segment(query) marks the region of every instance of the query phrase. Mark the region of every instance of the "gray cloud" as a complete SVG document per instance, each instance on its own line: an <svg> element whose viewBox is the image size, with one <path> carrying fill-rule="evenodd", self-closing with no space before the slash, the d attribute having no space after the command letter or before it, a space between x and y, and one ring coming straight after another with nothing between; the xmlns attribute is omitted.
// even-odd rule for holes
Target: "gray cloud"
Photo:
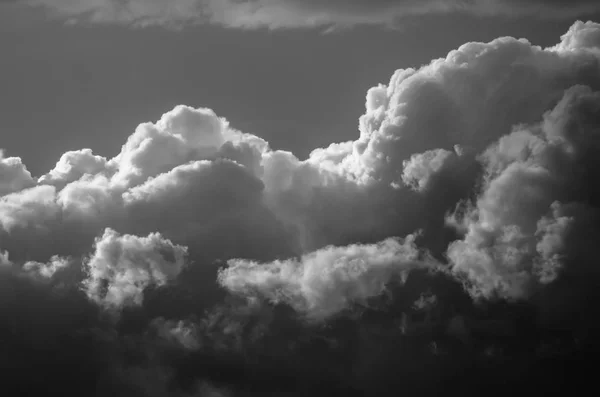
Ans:
<svg viewBox="0 0 600 397"><path fill-rule="evenodd" d="M87 21L102 23L119 23L139 25L156 24L171 26L178 26L189 23L209 23L238 28L292 28L330 26L375 25L393 25L403 17L428 14L455 13L470 13L478 15L500 15L515 16L532 15L551 18L572 18L599 11L600 7L592 0L563 1L559 0L423 0L334 0L328 1L304 0L175 0L167 2L160 0L87 0L75 2L68 0L21 0L26 4L45 7L54 15L72 20Z"/></svg>

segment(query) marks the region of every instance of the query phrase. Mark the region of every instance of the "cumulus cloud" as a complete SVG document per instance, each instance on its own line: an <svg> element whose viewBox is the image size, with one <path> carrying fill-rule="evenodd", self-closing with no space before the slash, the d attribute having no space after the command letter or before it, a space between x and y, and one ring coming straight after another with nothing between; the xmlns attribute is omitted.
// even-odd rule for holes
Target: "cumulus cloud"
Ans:
<svg viewBox="0 0 600 397"><path fill-rule="evenodd" d="M127 0L123 1L107 0L94 1L86 0L75 2L67 0L22 0L23 3L35 6L43 6L59 16L95 22L133 24L137 25L158 24L170 26L178 26L191 23L210 23L236 28L250 28L267 27L271 29L328 26L381 25L394 25L404 17L431 14L466 13L478 15L492 15L515 16L532 15L550 18L571 18L599 11L600 7L592 0L561 1L551 0L475 0L471 1L459 0L332 0L328 1L310 0L175 0L166 2L161 0Z"/></svg>
<svg viewBox="0 0 600 397"><path fill-rule="evenodd" d="M598 123L597 114L600 104L600 94L585 86L576 86L566 91L563 98L554 109L545 114L542 123L529 127L522 127L502 138L482 155L486 168L486 182L476 203L464 214L467 231L465 239L451 244L448 253L455 271L467 273L473 283L474 293L489 296L496 293L503 297L516 298L526 297L534 291L535 284L551 282L559 276L565 266L583 266L591 260L578 256L577 264L569 264L569 248L566 240L580 217L593 217L598 208L597 189L591 181L598 177L598 162L591 153L598 151ZM588 276L596 276L593 271Z"/></svg>
<svg viewBox="0 0 600 397"><path fill-rule="evenodd" d="M144 237L128 235L121 235L111 229L106 229L103 235L95 240L95 250L85 265L88 277L83 283L87 294L92 300L110 308L120 308L124 306L142 305L144 289L150 286L163 286L168 282L174 280L186 264L187 249L163 238L159 233L154 233Z"/></svg>
<svg viewBox="0 0 600 397"><path fill-rule="evenodd" d="M329 246L299 258L262 264L255 262L237 259L228 261L228 266L219 272L219 283L232 292L245 295L258 295L274 302L283 302L306 314L309 319L319 320L335 314L349 307L351 303L366 303L369 298L378 296L384 292L387 284L413 268L427 266L415 245L413 236L408 236L405 240L389 239L373 245L351 245L343 247Z"/></svg>
<svg viewBox="0 0 600 397"><path fill-rule="evenodd" d="M410 160L404 160L404 169L402 177L403 183L415 190L420 191L427 189L432 177L437 174L450 162L454 159L454 153L444 149L430 150L423 153L411 155Z"/></svg>
<svg viewBox="0 0 600 397"><path fill-rule="evenodd" d="M0 197L10 193L18 191L33 185L34 183L32 176L25 166L18 157L13 157L5 158L3 151L0 150Z"/></svg>
<svg viewBox="0 0 600 397"><path fill-rule="evenodd" d="M52 278L56 272L69 266L69 259L57 256L53 256L49 262L45 263L35 262L31 261L24 264L23 269L28 272L38 275L45 278Z"/></svg>
<svg viewBox="0 0 600 397"><path fill-rule="evenodd" d="M0 200L0 224L6 246L18 257L25 249L36 257L45 258L54 255L48 250L64 248L74 254L83 254L106 226L124 232L145 235L159 229L170 237L193 241L197 244L208 243L205 252L214 259L231 250L233 255L240 249L233 247L239 240L235 233L255 242L257 251L268 251L273 238L285 235L262 201L262 155L269 147L263 139L231 129L225 120L216 116L212 110L178 106L154 123L142 123L129 138L118 155L109 160L97 155L88 149L69 152L63 155L53 170L39 178L37 185L28 183L17 189L14 172L3 175L2 184L13 187ZM24 239L30 240L35 235L39 243L23 248ZM9 159L5 163L15 169L21 160ZM256 233L255 229L262 229L265 233ZM220 246L213 243L220 237ZM57 244L59 238L66 240Z"/></svg>
<svg viewBox="0 0 600 397"><path fill-rule="evenodd" d="M63 185L77 180L87 174L94 175L104 170L106 166L106 159L101 156L94 155L91 149L84 149L76 151L70 151L63 154L57 163L54 169L47 174L39 178L38 182L54 185L60 184Z"/></svg>
<svg viewBox="0 0 600 397"><path fill-rule="evenodd" d="M37 186L5 195L0 198L0 223L5 231L10 231L14 228L19 227L27 227L31 225L40 226L44 220L51 218L58 212L58 208L55 204L54 199L56 191L54 187L50 186Z"/></svg>

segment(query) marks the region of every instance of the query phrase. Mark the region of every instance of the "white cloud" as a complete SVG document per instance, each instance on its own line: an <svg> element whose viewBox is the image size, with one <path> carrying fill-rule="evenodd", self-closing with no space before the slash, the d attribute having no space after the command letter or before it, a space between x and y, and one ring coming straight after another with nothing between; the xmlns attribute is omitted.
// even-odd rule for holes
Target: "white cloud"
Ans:
<svg viewBox="0 0 600 397"><path fill-rule="evenodd" d="M600 31L597 24L591 21L584 22L580 21L577 21L570 27L568 32L561 36L561 43L552 48L559 51L571 51L584 50L596 52L600 52Z"/></svg>
<svg viewBox="0 0 600 397"><path fill-rule="evenodd" d="M598 177L598 161L593 153L600 149L597 141L598 127L597 112L600 108L600 93L594 92L588 87L576 86L566 91L564 97L553 110L547 113L540 124L521 128L502 138L484 153L482 159L486 165L486 181L476 203L467 213L464 220L467 230L465 238L450 245L448 254L456 272L465 273L472 283L472 294L488 297L495 295L510 298L526 298L540 285L553 281L570 266L584 267L591 260L578 254L578 264L574 265L572 255L576 250L566 241L571 233L576 233L577 223L593 215L599 204L592 182Z"/></svg>
<svg viewBox="0 0 600 397"><path fill-rule="evenodd" d="M47 279L52 278L56 272L69 266L70 262L68 258L63 258L55 255L51 258L49 262L43 263L33 261L27 262L23 265L23 270Z"/></svg>
<svg viewBox="0 0 600 397"><path fill-rule="evenodd" d="M130 235L121 235L111 229L106 229L101 237L97 238L95 242L95 250L85 265L88 277L83 283L84 287L89 298L106 307L118 309L124 306L134 306L141 305L143 301L144 289L150 286L163 286L177 277L186 264L187 248L174 244L157 233L153 233L145 237L141 237Z"/></svg>
<svg viewBox="0 0 600 397"><path fill-rule="evenodd" d="M59 210L54 201L55 195L55 188L52 186L45 186L41 185L11 193L0 198L0 225L4 230L9 231L16 227L41 226L45 220L53 218Z"/></svg>
<svg viewBox="0 0 600 397"><path fill-rule="evenodd" d="M30 173L19 157L13 157L5 158L2 150L0 150L0 197L10 193L19 191L27 187L33 186L35 183Z"/></svg>
<svg viewBox="0 0 600 397"><path fill-rule="evenodd" d="M410 186L413 190L421 191L426 190L432 177L443 169L447 162L452 161L454 153L444 149L438 149L436 150L431 150L418 154L413 154L409 160L405 160L403 164L404 168L402 179L405 185Z"/></svg>
<svg viewBox="0 0 600 397"><path fill-rule="evenodd" d="M353 303L366 303L368 299L380 295L385 291L387 284L400 277L412 269L427 266L415 244L413 236L408 236L405 240L389 239L373 245L352 245L341 247L329 246L296 259L292 259L267 263L259 263L242 259L235 259L228 261L228 266L220 270L218 279L220 284L232 292L238 294L263 297L271 301L287 303L313 320L320 320L336 314L347 308Z"/></svg>
<svg viewBox="0 0 600 397"><path fill-rule="evenodd" d="M101 156L94 155L91 149L84 149L76 151L69 151L63 154L53 170L39 178L39 182L48 184L65 186L64 184L76 181L86 174L93 175L97 174L105 170L107 159Z"/></svg>

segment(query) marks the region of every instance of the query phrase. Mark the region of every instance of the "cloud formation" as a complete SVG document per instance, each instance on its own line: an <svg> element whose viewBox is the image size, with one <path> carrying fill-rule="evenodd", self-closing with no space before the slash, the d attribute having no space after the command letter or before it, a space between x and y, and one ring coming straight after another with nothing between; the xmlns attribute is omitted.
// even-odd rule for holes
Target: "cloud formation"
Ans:
<svg viewBox="0 0 600 397"><path fill-rule="evenodd" d="M0 151L0 195L3 196L7 194L21 190L34 184L34 181L30 173L19 157L13 157L5 158L3 151Z"/></svg>
<svg viewBox="0 0 600 397"><path fill-rule="evenodd" d="M583 278L597 278L593 257L584 242L598 237L597 227L599 202L598 189L591 181L598 177L598 160L594 154L598 149L598 112L600 108L600 93L585 86L575 86L567 91L555 108L545 114L542 122L536 125L519 127L483 153L482 160L486 165L485 182L476 203L468 208L462 219L466 233L464 239L451 244L448 252L454 271L466 273L472 282L472 294L488 297L496 295L506 298L528 298L541 287L564 277L577 280L581 288L586 284Z"/></svg>
<svg viewBox="0 0 600 397"><path fill-rule="evenodd" d="M406 275L412 268L425 268L429 265L415 246L414 236L409 236L403 241L389 239L373 245L351 245L343 247L327 247L303 256L297 260L293 259L262 264L240 259L228 260L228 266L219 272L219 283L232 292L238 294L263 297L275 303L285 302L312 320L320 320L331 316L349 307L351 303L367 303L368 299L382 294L389 283Z"/></svg>
<svg viewBox="0 0 600 397"><path fill-rule="evenodd" d="M143 290L151 285L163 286L177 277L186 264L187 248L175 245L170 241L165 239L158 233L151 234L146 237L140 237L129 235L120 235L112 229L106 229L101 237L96 239L94 252L84 267L89 277L82 282L87 294L92 300L110 308L118 308L131 305L141 305L143 300Z"/></svg>
<svg viewBox="0 0 600 397"><path fill-rule="evenodd" d="M71 388L84 396L98 380L105 395L193 395L205 390L197 384L228 386L241 392L315 394L376 395L402 387L417 394L447 376L462 378L451 369L469 365L491 385L497 372L522 376L521 365L533 369L544 354L574 354L593 344L600 277L594 261L599 228L598 143L600 100L600 24L576 22L554 47L542 48L507 36L487 43L468 43L420 68L395 71L388 84L371 88L367 93L356 139L316 149L304 160L290 152L273 150L260 137L238 131L210 109L179 105L155 121L140 124L113 158L106 158L88 149L66 152L47 174L34 178L18 157L0 157L0 333L37 358L46 342L68 368L77 368L80 355L60 350L65 343L98 358L90 367L98 370L85 388ZM300 387L291 381L298 373L307 374ZM16 360L18 348L2 360ZM105 313L118 309L119 321Z"/></svg>
<svg viewBox="0 0 600 397"><path fill-rule="evenodd" d="M382 25L393 26L406 17L431 14L465 13L479 15L523 16L528 15L559 19L578 17L599 11L600 7L595 1L589 0L562 1L558 0L470 0L331 0L327 1L309 0L176 0L169 1L157 0L85 0L76 2L68 0L20 0L25 4L44 7L54 15L74 21L87 21L101 23L114 23L131 24L141 26L155 24L174 27L188 24L209 23L235 28L244 28L248 29L266 27L271 29L366 25Z"/></svg>

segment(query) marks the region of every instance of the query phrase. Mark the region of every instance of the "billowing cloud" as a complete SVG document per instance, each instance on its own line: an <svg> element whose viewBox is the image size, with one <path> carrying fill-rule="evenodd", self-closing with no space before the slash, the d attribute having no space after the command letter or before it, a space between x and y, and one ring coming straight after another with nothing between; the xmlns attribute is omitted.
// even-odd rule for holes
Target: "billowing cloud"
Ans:
<svg viewBox="0 0 600 397"><path fill-rule="evenodd" d="M439 149L435 150L430 150L423 153L411 155L410 160L404 160L404 169L402 179L405 185L409 186L413 189L419 191L425 191L430 184L433 177L441 172L444 168L450 166L447 164L455 159L455 153L444 149ZM456 152L459 152L459 147Z"/></svg>
<svg viewBox="0 0 600 397"><path fill-rule="evenodd" d="M228 251L233 255L246 255L236 247L240 234L256 242L256 251L268 250L273 238L284 236L277 221L268 211L262 200L262 157L269 145L261 139L229 128L226 120L218 117L210 110L178 106L155 123L142 123L129 138L118 155L108 160L87 149L69 152L63 155L52 171L39 178L38 184L18 181L14 172L3 174L2 182L8 189L0 200L0 224L4 238L4 245L18 258L26 249L29 256L41 260L55 254L52 250L71 250L63 254L83 255L96 237L107 226L126 233L145 235L159 229L168 236L207 245L203 250L208 258L218 258ZM10 158L3 161L17 171L21 160ZM23 247L25 241L35 236L39 239L34 246ZM213 242L222 236L218 245Z"/></svg>
<svg viewBox="0 0 600 397"><path fill-rule="evenodd" d="M448 254L456 271L466 273L473 282L474 293L489 296L493 294L511 298L527 297L535 291L535 285L552 282L562 274L581 273L583 268L590 278L598 276L591 263L594 259L578 251L581 247L575 248L569 236L576 232L580 224L598 216L598 189L592 181L599 177L597 156L592 154L599 150L598 141L599 121L597 115L600 110L600 93L583 86L576 86L566 91L563 98L554 109L545 114L541 124L520 127L483 153L482 160L486 165L485 183L479 198L464 214L464 226L467 230L464 240L455 242L450 246Z"/></svg>
<svg viewBox="0 0 600 397"><path fill-rule="evenodd" d="M106 166L106 159L100 156L94 155L91 149L85 149L77 151L70 151L63 154L57 163L54 169L47 174L39 178L39 183L45 183L54 185L59 184L63 185L78 180L83 176L87 174L94 175L104 170Z"/></svg>
<svg viewBox="0 0 600 397"><path fill-rule="evenodd" d="M0 150L0 196L2 196L12 192L19 191L34 184L34 182L30 173L19 157L13 157L5 158L3 151Z"/></svg>
<svg viewBox="0 0 600 397"><path fill-rule="evenodd" d="M93 300L109 308L119 308L123 306L129 306L142 305L144 289L150 286L163 286L168 282L174 280L186 264L187 249L163 238L160 234L156 233L151 234L146 237L140 237L129 235L121 235L110 229L106 229L103 235L95 240L95 249L85 266L88 277L83 283L88 296Z"/></svg>
<svg viewBox="0 0 600 397"><path fill-rule="evenodd" d="M373 245L351 245L343 247L326 247L295 260L276 261L264 264L238 259L229 260L227 267L219 272L219 283L232 292L250 296L257 295L274 302L283 302L306 314L310 319L317 320L333 315L347 308L353 303L366 303L369 298L379 296L385 291L387 284L396 278L400 278L413 268L428 266L415 245L413 235L403 240L389 239Z"/></svg>
<svg viewBox="0 0 600 397"><path fill-rule="evenodd" d="M168 2L160 0L85 0L76 2L68 0L21 0L26 4L45 7L58 16L96 22L133 24L137 25L158 24L170 26L178 26L191 23L209 23L238 28L289 28L331 26L376 25L393 25L405 17L430 14L467 13L478 15L492 15L515 16L532 15L550 18L571 18L599 11L600 7L593 0L522 0L369 0L224 0L173 0Z"/></svg>

